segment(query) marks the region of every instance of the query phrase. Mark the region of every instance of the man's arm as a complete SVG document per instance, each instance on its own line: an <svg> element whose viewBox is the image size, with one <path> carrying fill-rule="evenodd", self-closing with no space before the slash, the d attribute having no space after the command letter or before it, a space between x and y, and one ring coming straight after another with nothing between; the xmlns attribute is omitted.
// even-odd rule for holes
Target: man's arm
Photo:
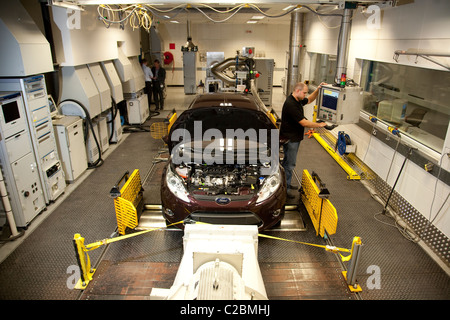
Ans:
<svg viewBox="0 0 450 320"><path fill-rule="evenodd" d="M314 101L314 99L315 101L318 95L319 91L319 89L320 89L322 85L327 85L327 83L323 82L311 93L312 94L308 96L308 103L310 103Z"/></svg>
<svg viewBox="0 0 450 320"><path fill-rule="evenodd" d="M309 120L304 118L305 119L300 120L299 123L301 125L304 127L313 128L325 127L327 124L324 122L313 122Z"/></svg>

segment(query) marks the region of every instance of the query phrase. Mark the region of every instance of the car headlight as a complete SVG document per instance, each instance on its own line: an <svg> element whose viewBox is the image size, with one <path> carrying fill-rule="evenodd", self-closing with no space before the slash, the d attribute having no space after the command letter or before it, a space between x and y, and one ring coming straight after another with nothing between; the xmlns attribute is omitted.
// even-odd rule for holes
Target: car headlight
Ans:
<svg viewBox="0 0 450 320"><path fill-rule="evenodd" d="M190 202L189 198L188 197L188 193L184 186L182 181L180 177L171 170L170 166L169 165L167 170L166 177L166 182L169 189L172 193L180 199L186 202Z"/></svg>
<svg viewBox="0 0 450 320"><path fill-rule="evenodd" d="M275 193L276 190L280 187L281 183L281 175L279 169L277 172L269 176L264 179L263 185L258 193L258 197L256 203L259 203L265 200Z"/></svg>

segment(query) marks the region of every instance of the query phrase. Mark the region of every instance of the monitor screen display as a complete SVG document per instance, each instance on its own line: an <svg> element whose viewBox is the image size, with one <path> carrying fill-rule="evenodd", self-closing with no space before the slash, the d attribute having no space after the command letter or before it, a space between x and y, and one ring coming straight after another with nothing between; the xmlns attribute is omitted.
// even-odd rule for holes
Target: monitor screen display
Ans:
<svg viewBox="0 0 450 320"><path fill-rule="evenodd" d="M338 99L339 95L339 92L333 90L325 89L323 91L322 103L322 107L334 110L336 110L337 106Z"/></svg>
<svg viewBox="0 0 450 320"><path fill-rule="evenodd" d="M5 123L9 123L20 118L20 114L19 109L17 102L18 101L12 101L1 105L2 109Z"/></svg>

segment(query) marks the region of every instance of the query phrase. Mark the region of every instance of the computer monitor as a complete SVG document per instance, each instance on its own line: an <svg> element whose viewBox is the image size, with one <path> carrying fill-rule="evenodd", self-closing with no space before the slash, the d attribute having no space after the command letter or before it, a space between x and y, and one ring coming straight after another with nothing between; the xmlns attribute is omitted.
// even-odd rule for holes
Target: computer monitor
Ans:
<svg viewBox="0 0 450 320"><path fill-rule="evenodd" d="M322 103L322 107L327 108L332 110L336 110L339 96L339 92L337 91L332 90L328 89L324 89L323 92Z"/></svg>
<svg viewBox="0 0 450 320"><path fill-rule="evenodd" d="M18 105L17 101L13 100L11 101L1 105L3 113L4 120L6 124L7 124L20 118L19 106Z"/></svg>

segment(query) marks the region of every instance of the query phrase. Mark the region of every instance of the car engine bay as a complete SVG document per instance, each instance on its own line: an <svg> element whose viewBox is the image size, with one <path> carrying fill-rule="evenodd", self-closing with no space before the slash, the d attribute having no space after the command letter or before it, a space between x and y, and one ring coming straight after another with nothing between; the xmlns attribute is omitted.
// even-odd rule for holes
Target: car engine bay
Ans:
<svg viewBox="0 0 450 320"><path fill-rule="evenodd" d="M221 194L236 195L252 195L257 193L265 178L260 173L261 164L237 164L231 165L225 164L212 166L204 164L190 164L186 165L182 164L175 167L175 172L182 178L186 185L188 191L196 195L217 195Z"/></svg>

